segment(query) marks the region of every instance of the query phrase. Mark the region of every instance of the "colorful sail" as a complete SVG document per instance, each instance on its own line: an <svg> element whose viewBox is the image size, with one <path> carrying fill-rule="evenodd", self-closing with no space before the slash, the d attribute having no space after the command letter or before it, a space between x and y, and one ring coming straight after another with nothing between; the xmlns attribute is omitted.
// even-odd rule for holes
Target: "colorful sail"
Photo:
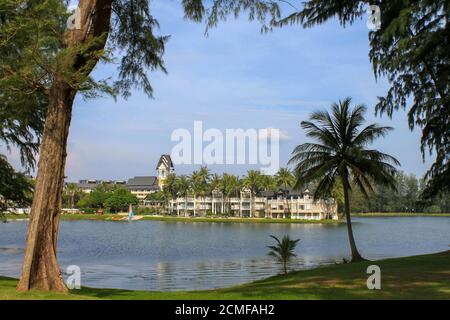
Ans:
<svg viewBox="0 0 450 320"><path fill-rule="evenodd" d="M132 205L130 203L128 212L129 218L129 220L132 221L134 217L134 214Z"/></svg>

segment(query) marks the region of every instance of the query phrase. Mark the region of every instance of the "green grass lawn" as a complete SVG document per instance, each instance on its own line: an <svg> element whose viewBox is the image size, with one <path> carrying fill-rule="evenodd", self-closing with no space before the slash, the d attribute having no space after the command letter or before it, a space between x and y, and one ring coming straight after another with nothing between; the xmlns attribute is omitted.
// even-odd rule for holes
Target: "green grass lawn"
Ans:
<svg viewBox="0 0 450 320"><path fill-rule="evenodd" d="M73 290L68 294L63 294L40 292L16 293L15 288L18 280L9 278L0 278L0 299L161 299L184 299L188 300L205 299L216 299L220 300L233 299L245 300L254 299L262 300L267 299L445 299L450 300L450 251L434 254L350 264L333 265L309 270L293 272L286 276L277 276L247 284L218 290L165 292L133 291L116 289L105 289L83 288L79 290ZM370 264L380 265L382 290L368 290L366 286L367 275L366 270Z"/></svg>

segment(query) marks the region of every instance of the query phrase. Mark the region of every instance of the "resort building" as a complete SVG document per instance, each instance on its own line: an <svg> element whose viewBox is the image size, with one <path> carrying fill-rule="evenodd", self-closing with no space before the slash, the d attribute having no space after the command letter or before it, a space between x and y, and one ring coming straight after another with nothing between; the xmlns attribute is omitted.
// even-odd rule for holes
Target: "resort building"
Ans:
<svg viewBox="0 0 450 320"><path fill-rule="evenodd" d="M90 193L95 189L101 185L111 186L122 185L126 185L126 181L122 181L102 180L96 180L90 179L92 180L80 180L77 184L78 188L82 190L85 193Z"/></svg>
<svg viewBox="0 0 450 320"><path fill-rule="evenodd" d="M249 190L244 189L240 191L239 196L226 197L216 190L208 195L195 197L191 196L185 197L179 196L167 202L163 200L149 200L148 195L162 190L168 175L174 172L174 166L169 154L161 155L156 167L157 176L137 176L126 181L81 180L78 184L79 188L88 193L92 192L95 188L102 184L112 185L122 185L138 198L142 207L150 207L159 212L182 216L201 216L228 215L238 217L271 218L283 218L315 220L328 219L338 220L337 205L333 199L316 201L312 198L309 190L297 191L291 189L257 192L253 197Z"/></svg>
<svg viewBox="0 0 450 320"><path fill-rule="evenodd" d="M169 174L174 172L174 168L170 155L165 154L161 156L160 160L158 162L156 169L158 172L158 185L161 190L163 189L164 183L166 179Z"/></svg>
<svg viewBox="0 0 450 320"><path fill-rule="evenodd" d="M309 190L302 191L286 190L280 190L276 192L271 191L258 193L253 198L248 190L244 190L240 192L240 197L235 197L225 198L218 192L213 192L212 195L204 197L178 197L169 202L169 213L181 216L192 216L221 215L225 214L238 217L269 218L284 218L314 220L331 219L338 220L337 205L333 199L326 200L314 201L310 194ZM144 205L151 206L151 202L144 202Z"/></svg>
<svg viewBox="0 0 450 320"><path fill-rule="evenodd" d="M156 167L159 176L136 176L126 181L115 181L93 180L81 180L78 182L78 186L84 193L89 193L102 184L114 186L115 185L122 185L126 188L142 202L149 194L162 190L165 180L169 174L174 172L174 167L170 155L165 154L161 156Z"/></svg>
<svg viewBox="0 0 450 320"><path fill-rule="evenodd" d="M158 182L158 178L155 176L136 176L136 177L129 179L125 187L142 202L149 194L159 191L160 187Z"/></svg>

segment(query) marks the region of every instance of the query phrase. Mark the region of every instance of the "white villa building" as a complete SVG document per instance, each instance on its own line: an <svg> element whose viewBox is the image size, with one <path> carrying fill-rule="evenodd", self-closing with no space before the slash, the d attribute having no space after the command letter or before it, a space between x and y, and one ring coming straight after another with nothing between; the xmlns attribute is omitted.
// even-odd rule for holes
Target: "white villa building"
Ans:
<svg viewBox="0 0 450 320"><path fill-rule="evenodd" d="M328 200L314 201L308 190L301 192L280 190L279 192L262 192L251 198L249 191L242 191L240 197L236 197L224 198L219 192L215 192L210 196L193 198L195 197L179 197L169 202L169 213L175 214L181 216L203 216L207 214L212 215L219 215L227 213L233 216L240 217L267 218L288 218L295 219L316 220L329 219L338 220L337 206L334 200Z"/></svg>

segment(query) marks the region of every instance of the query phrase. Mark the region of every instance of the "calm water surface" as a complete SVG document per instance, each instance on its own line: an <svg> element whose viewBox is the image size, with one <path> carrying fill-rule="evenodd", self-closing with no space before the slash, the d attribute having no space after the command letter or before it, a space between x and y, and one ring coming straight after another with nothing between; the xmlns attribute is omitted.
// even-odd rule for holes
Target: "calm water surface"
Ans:
<svg viewBox="0 0 450 320"><path fill-rule="evenodd" d="M58 259L64 271L68 265L79 265L82 273L82 286L151 290L185 290L218 288L246 282L276 274L281 270L267 255L267 245L271 245L270 233L280 237L286 234L301 240L296 250L298 256L291 268L300 269L340 261L349 255L346 225L293 224L257 224L195 223L142 221L131 223L124 223L96 221L62 221L60 229ZM368 217L354 219L354 229L358 247L366 258L375 259L413 255L447 250L450 243L450 217ZM18 277L24 252L24 244L27 222L0 223L0 275Z"/></svg>

